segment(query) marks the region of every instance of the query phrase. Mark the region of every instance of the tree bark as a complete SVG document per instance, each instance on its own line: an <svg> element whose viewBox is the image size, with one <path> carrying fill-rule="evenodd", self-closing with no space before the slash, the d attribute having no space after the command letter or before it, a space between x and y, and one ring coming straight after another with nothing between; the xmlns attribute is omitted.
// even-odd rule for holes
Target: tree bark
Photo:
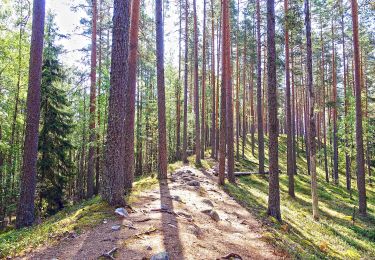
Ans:
<svg viewBox="0 0 375 260"><path fill-rule="evenodd" d="M269 190L268 209L267 213L281 222L280 203L279 176L278 159L278 137L277 98L276 60L275 31L275 15L274 0L267 0L267 52L267 56L268 90L268 105L269 139L269 170L270 174L269 181Z"/></svg>
<svg viewBox="0 0 375 260"><path fill-rule="evenodd" d="M112 48L111 71L111 84L109 100L108 122L107 133L107 140L105 156L105 162L103 176L103 186L101 193L103 199L113 206L121 206L125 204L123 194L124 194L125 174L124 175L125 165L124 155L125 149L125 134L124 136L126 111L125 105L126 101L126 86L128 83L128 74L129 70L128 66L129 46L130 8L130 0L114 0L113 23Z"/></svg>
<svg viewBox="0 0 375 260"><path fill-rule="evenodd" d="M359 213L363 216L365 216L367 211L365 178L364 155L363 138L362 115L362 107L361 100L362 102L361 92L360 63L359 41L358 22L358 4L356 0L351 0L353 30L354 59L354 71L355 89L356 111L356 149L357 154L356 158L357 162L357 183L359 198Z"/></svg>
<svg viewBox="0 0 375 260"><path fill-rule="evenodd" d="M20 182L20 196L17 208L17 212L16 227L19 228L32 225L35 219L34 212L35 209L34 200L36 185L37 157L38 153L38 133L40 113L41 85L43 48L45 7L45 0L33 0L33 15L29 69L29 81L27 101L26 130L23 159L22 174Z"/></svg>
<svg viewBox="0 0 375 260"><path fill-rule="evenodd" d="M196 0L193 0L194 18L194 101L195 123L195 151L196 157L195 161L197 165L201 165L201 141L200 134L201 136L200 129L200 121L199 116L200 118L199 107L199 86L198 63L198 38L197 17L196 4Z"/></svg>
<svg viewBox="0 0 375 260"><path fill-rule="evenodd" d="M313 79L312 56L311 29L310 11L309 0L305 0L305 14L306 36L307 62L307 84L309 96L309 149L310 160L311 182L312 205L313 213L313 217L315 220L319 219L318 199L317 188L316 158L316 143L315 139L316 135L315 120L315 114L314 110L315 104L315 99L313 87Z"/></svg>
<svg viewBox="0 0 375 260"><path fill-rule="evenodd" d="M90 129L88 162L87 177L86 182L87 180L87 192L86 194L87 198L91 198L94 194L94 185L95 165L95 161L96 157L95 153L96 149L96 136L97 138L96 129L96 79L97 57L97 0L92 0L92 18L91 49L91 69L90 78L91 82L90 91L90 116L89 129Z"/></svg>
<svg viewBox="0 0 375 260"><path fill-rule="evenodd" d="M287 124L286 122L287 145L287 163L288 185L288 192L291 197L295 197L294 186L294 174L293 151L292 120L291 107L290 78L289 55L289 40L288 17L288 0L284 0L285 27L284 33L285 35L285 71L286 93L286 116Z"/></svg>
<svg viewBox="0 0 375 260"><path fill-rule="evenodd" d="M156 0L155 6L156 10L156 46L157 68L157 81L158 103L158 132L159 136L158 155L158 175L159 179L167 179L167 157L168 159L167 150L166 121L165 89L164 66L164 36L163 13L163 4L162 0Z"/></svg>
<svg viewBox="0 0 375 260"><path fill-rule="evenodd" d="M182 158L184 163L188 163L187 154L187 150L188 138L187 134L188 112L188 59L188 55L189 57L188 48L188 40L189 42L188 28L189 24L188 23L188 15L189 17L188 8L188 0L185 0L185 43L184 72L184 103L183 114L184 112L183 119L183 158Z"/></svg>
<svg viewBox="0 0 375 260"><path fill-rule="evenodd" d="M212 97L212 113L211 140L211 158L216 158L216 120L218 120L216 116L216 110L218 109L216 105L216 88L215 67L215 33L214 12L214 0L211 0L211 30L212 44L211 42L212 47L211 56L212 54L211 61L211 75Z"/></svg>
<svg viewBox="0 0 375 260"><path fill-rule="evenodd" d="M203 61L202 66L203 66L202 71L202 103L201 122L201 155L200 155L203 160L204 157L206 140L205 121L206 114L205 108L206 110L205 98L206 100L206 0L204 0L204 5L203 36L203 48L202 53L203 51L202 57Z"/></svg>
<svg viewBox="0 0 375 260"><path fill-rule="evenodd" d="M124 185L125 189L131 189L134 178L134 164L135 160L134 156L134 136L135 114L135 96L136 90L137 72L138 50L138 37L139 27L140 5L140 0L132 0L131 9L132 7L131 17L130 32L129 47L128 70L129 70L128 77L128 84L126 85L125 92L126 99L125 106L126 111L124 132L125 138L124 169L125 177L125 181Z"/></svg>
<svg viewBox="0 0 375 260"><path fill-rule="evenodd" d="M261 51L261 38L260 21L261 23L260 14L260 0L257 0L256 3L257 28L257 113L258 123L257 121L258 127L258 150L259 166L259 170L260 174L264 174L264 161L265 157L264 152L264 140L263 123L263 119L262 96L262 78Z"/></svg>

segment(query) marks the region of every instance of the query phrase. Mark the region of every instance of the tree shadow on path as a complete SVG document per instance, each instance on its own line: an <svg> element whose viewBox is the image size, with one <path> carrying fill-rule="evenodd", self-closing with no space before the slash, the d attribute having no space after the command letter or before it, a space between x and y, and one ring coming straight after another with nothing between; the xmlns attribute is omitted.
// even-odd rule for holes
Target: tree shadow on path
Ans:
<svg viewBox="0 0 375 260"><path fill-rule="evenodd" d="M177 215L174 211L173 202L167 180L162 180L159 182L160 192L161 209L167 209L162 211L161 221L163 236L163 241L165 249L168 252L171 259L184 259L183 247L180 239Z"/></svg>

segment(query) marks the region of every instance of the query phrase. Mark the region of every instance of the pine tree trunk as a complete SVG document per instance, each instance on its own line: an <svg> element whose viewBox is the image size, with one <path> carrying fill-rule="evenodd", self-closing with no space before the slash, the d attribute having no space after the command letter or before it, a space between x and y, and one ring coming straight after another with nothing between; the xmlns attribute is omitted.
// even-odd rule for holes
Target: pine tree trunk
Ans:
<svg viewBox="0 0 375 260"><path fill-rule="evenodd" d="M278 157L278 137L277 98L276 60L275 31L275 15L274 0L267 0L267 49L268 56L267 54L268 91L268 105L269 139L269 173L270 171L269 184L268 214L281 222L280 203L279 176Z"/></svg>
<svg viewBox="0 0 375 260"><path fill-rule="evenodd" d="M361 93L362 93L361 89L360 66L359 38L358 25L358 4L356 0L351 0L352 13L353 33L354 57L354 70L355 88L356 110L356 134L357 172L357 183L359 198L359 212L362 216L366 216L366 191L365 180L364 157L363 139L362 116L362 107L361 100L362 102Z"/></svg>
<svg viewBox="0 0 375 260"><path fill-rule="evenodd" d="M20 194L17 212L16 227L19 228L32 225L35 219L34 212L35 209L34 200L36 185L37 157L38 149L38 133L40 112L42 64L44 29L45 7L45 0L33 0L33 15L29 69L29 83L27 100L26 131L24 146L22 173L20 184Z"/></svg>
<svg viewBox="0 0 375 260"><path fill-rule="evenodd" d="M110 89L108 118L107 141L105 155L105 162L103 176L103 186L101 193L103 199L113 206L120 206L124 205L124 201L125 167L124 152L125 154L125 135L124 137L126 110L125 106L126 100L126 86L128 83L128 69L129 43L130 11L130 1L114 0L113 23L112 50Z"/></svg>
<svg viewBox="0 0 375 260"><path fill-rule="evenodd" d="M176 155L175 153L176 160L180 160L181 158L181 59L182 53L181 55L182 47L181 49L182 41L182 0L179 0L179 12L180 16L179 21L179 55L178 64L179 62L178 69L178 83L176 87L176 151Z"/></svg>
<svg viewBox="0 0 375 260"><path fill-rule="evenodd" d="M188 9L188 0L185 0L186 3L185 8L185 47L184 68L184 103L183 114L184 112L183 119L183 158L182 158L184 163L188 163L187 155L188 135L187 131L188 115L188 63L188 59L189 55L188 50L188 43L189 39L188 30L188 18L189 14Z"/></svg>
<svg viewBox="0 0 375 260"><path fill-rule="evenodd" d="M129 47L128 70L129 70L128 77L128 81L125 90L126 101L125 106L126 111L124 132L125 138L124 169L125 177L125 181L124 185L125 189L131 189L134 178L134 170L135 172L134 164L135 160L134 155L134 135L135 113L135 96L136 90L137 72L138 50L138 37L139 27L140 5L140 0L132 0L131 9L132 7L130 30Z"/></svg>
<svg viewBox="0 0 375 260"><path fill-rule="evenodd" d="M91 82L90 93L90 116L89 129L90 129L88 162L87 177L87 192L86 194L87 198L91 198L94 194L94 184L95 166L95 162L96 154L95 156L96 146L96 136L97 138L96 129L96 84L97 52L97 0L92 0L92 19L91 50L91 69L90 78Z"/></svg>
<svg viewBox="0 0 375 260"><path fill-rule="evenodd" d="M315 122L315 114L314 110L315 106L315 99L313 87L313 79L312 56L311 29L310 10L309 4L309 0L305 0L305 14L306 36L307 62L307 84L309 96L309 149L310 160L311 182L312 205L313 213L313 218L317 220L319 217L317 186L316 160L316 143L315 139L316 135Z"/></svg>
<svg viewBox="0 0 375 260"><path fill-rule="evenodd" d="M262 78L261 51L261 38L260 21L261 23L260 14L260 0L257 0L256 3L257 28L257 113L258 123L257 121L258 127L258 147L259 169L259 173L264 175L264 161L265 157L264 152L264 140L263 123L263 119L262 96Z"/></svg>
<svg viewBox="0 0 375 260"><path fill-rule="evenodd" d="M198 38L197 17L196 4L196 0L193 0L194 18L194 102L195 124L195 151L196 157L195 161L197 165L201 165L201 147L200 118L199 120L200 115L199 110L200 112L199 105L199 86L198 63Z"/></svg>
<svg viewBox="0 0 375 260"><path fill-rule="evenodd" d="M158 155L158 175L159 179L167 179L167 157L168 159L167 150L166 121L165 87L164 68L164 36L163 13L163 0L156 0L155 6L156 10L156 46L157 68L157 82L158 104L158 132L159 136Z"/></svg>
<svg viewBox="0 0 375 260"><path fill-rule="evenodd" d="M214 12L214 0L211 0L211 35L212 39L211 47L212 45L211 58L211 75L212 97L212 118L211 125L212 123L211 130L211 158L216 158L216 130L217 132L216 125L216 120L219 120L216 116L216 110L218 109L216 105L216 94L217 96L216 89L215 67L215 33Z"/></svg>
<svg viewBox="0 0 375 260"><path fill-rule="evenodd" d="M202 53L203 51L202 57L203 61L202 66L203 66L202 71L202 102L201 123L201 153L200 157L203 159L204 157L206 141L205 132L206 134L205 127L205 120L206 114L205 116L206 110L205 112L206 103L205 105L206 93L206 0L202 0L204 1L204 5L203 36L203 48Z"/></svg>
<svg viewBox="0 0 375 260"><path fill-rule="evenodd" d="M286 93L286 124L287 146L287 163L288 185L288 192L291 197L295 197L294 186L294 176L293 149L292 125L291 103L290 78L289 55L289 42L288 17L288 0L284 0L285 27L284 33L285 35L285 71Z"/></svg>

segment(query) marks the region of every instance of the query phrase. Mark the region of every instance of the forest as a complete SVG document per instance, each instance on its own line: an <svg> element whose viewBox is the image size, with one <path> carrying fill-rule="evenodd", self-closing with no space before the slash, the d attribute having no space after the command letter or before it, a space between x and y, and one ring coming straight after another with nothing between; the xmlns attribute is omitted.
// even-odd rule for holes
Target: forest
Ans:
<svg viewBox="0 0 375 260"><path fill-rule="evenodd" d="M0 0L0 259L257 259L375 259L375 2L366 0L17 0Z"/></svg>

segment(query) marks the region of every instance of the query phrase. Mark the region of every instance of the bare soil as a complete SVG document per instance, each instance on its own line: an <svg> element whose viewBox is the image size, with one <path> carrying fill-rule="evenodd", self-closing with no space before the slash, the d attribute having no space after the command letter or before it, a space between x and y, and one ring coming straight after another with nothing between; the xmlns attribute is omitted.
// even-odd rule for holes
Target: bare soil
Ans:
<svg viewBox="0 0 375 260"><path fill-rule="evenodd" d="M22 259L96 259L115 248L114 259L137 260L148 259L156 253L167 251L171 259L220 259L232 253L239 255L243 259L289 259L288 255L269 244L261 237L265 231L253 215L234 200L217 185L216 177L209 173L197 170L188 166L184 166L171 175L168 181L161 182L158 188L141 193L137 201L131 205L133 210L127 218L112 220L104 220L102 224L77 236L66 237L57 244L43 247L29 254ZM111 230L114 225L121 225L120 230L116 231Z"/></svg>

